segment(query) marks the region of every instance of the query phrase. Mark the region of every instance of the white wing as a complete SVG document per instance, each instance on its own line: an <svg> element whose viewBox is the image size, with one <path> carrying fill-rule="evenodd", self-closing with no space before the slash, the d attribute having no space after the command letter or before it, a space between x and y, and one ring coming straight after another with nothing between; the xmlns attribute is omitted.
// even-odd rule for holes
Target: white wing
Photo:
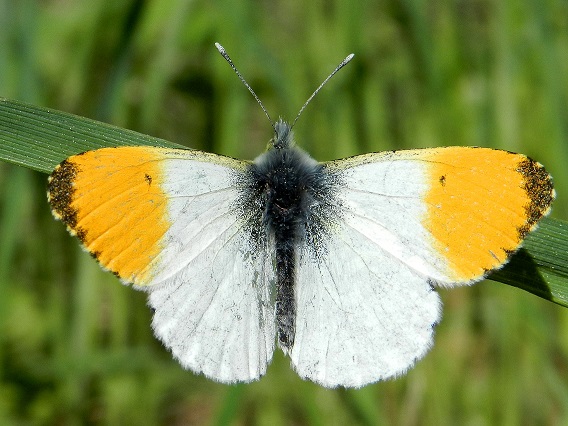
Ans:
<svg viewBox="0 0 568 426"><path fill-rule="evenodd" d="M315 255L305 246L298 254L296 340L290 354L293 366L301 377L309 379L328 387L358 387L402 374L427 352L432 344L434 326L440 319L441 303L438 295L433 289L430 280L443 278L441 260L433 256L425 237L426 232L420 224L423 209L421 197L425 187L419 168L412 162L381 162L382 156L376 156L369 162L349 160L330 163L340 170L343 185L338 197L345 214L337 228L331 232L323 255Z"/></svg>
<svg viewBox="0 0 568 426"><path fill-rule="evenodd" d="M196 151L171 150L148 148L129 148L124 154L134 158L138 155L145 160L132 160L126 171L136 170L141 182L141 188L155 188L156 195L147 202L158 206L166 205L165 234L159 238L160 251L145 268L134 275L135 287L149 292L149 305L155 310L152 324L156 335L168 347L184 367L222 382L252 381L264 374L274 349L274 317L270 291L274 284L272 260L264 253L253 253L238 217L236 202L240 193L235 184L235 177L244 166L243 162ZM131 197L126 201L132 205L123 209L127 214L136 215L132 226L145 219L139 215L140 205ZM129 244L128 253L137 260L148 256L135 238ZM127 245L124 241L130 233L125 228L121 233L121 244ZM106 151L92 155L102 158L106 157ZM108 154L112 158L119 154L114 151ZM106 159L98 160L106 167ZM156 229L163 225L156 223Z"/></svg>
<svg viewBox="0 0 568 426"><path fill-rule="evenodd" d="M352 227L346 226L331 238L325 257L316 259L308 252L304 251L298 256L296 337L294 346L290 354L294 367L299 375L327 387L358 387L373 382L402 374L427 352L432 343L433 328L439 319L441 306L439 298L426 278L417 274L380 249L362 233Z"/></svg>
<svg viewBox="0 0 568 426"><path fill-rule="evenodd" d="M76 235L102 266L112 271L124 281L149 292L149 303L154 309L153 327L157 335L184 367L222 382L250 381L258 378L264 373L273 353L275 338L274 314L271 293L274 283L273 250L258 250L251 246L251 236L242 227L238 181L247 166L244 162L197 151L144 147L119 147L96 150L70 157L55 168L49 179L48 195L55 217L64 221L72 234Z"/></svg>
<svg viewBox="0 0 568 426"><path fill-rule="evenodd" d="M247 261L245 253L239 252L239 241L231 234L236 230L233 226L217 236L214 243L204 249L179 272L156 287L150 287L149 303L155 310L152 324L157 337L161 339L183 366L220 382L252 381L263 375L272 357L274 346L274 316L270 303L269 288L273 285L270 270L266 266L269 260L265 257ZM201 266L198 262L208 258L211 263Z"/></svg>
<svg viewBox="0 0 568 426"><path fill-rule="evenodd" d="M327 386L359 386L402 374L424 355L432 343L433 325L439 320L441 303L432 285L451 286L479 281L491 270L502 266L520 245L524 237L549 210L554 194L550 177L541 165L521 155L482 148L452 147L370 154L325 164L329 173L336 173L341 184L335 201L343 212L323 249L314 255L307 246L298 252L296 341L291 353L292 362L300 375Z"/></svg>
<svg viewBox="0 0 568 426"><path fill-rule="evenodd" d="M168 178L160 185L167 197L168 213L171 226L164 237L163 250L152 266L153 278L146 289L150 292L149 303L155 311L152 323L156 336L160 338L184 367L222 382L251 381L264 374L274 351L274 316L270 291L274 284L274 270L271 256L265 253L253 253L238 218L238 213L235 207L239 193L233 182L239 163L220 164L218 157L186 151L175 151L166 162L164 175Z"/></svg>

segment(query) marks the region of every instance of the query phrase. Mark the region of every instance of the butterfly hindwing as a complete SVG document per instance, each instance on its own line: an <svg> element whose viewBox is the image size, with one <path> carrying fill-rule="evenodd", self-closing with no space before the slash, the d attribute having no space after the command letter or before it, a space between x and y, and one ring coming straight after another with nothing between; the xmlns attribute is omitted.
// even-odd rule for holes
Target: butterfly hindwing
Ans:
<svg viewBox="0 0 568 426"><path fill-rule="evenodd" d="M423 356L432 344L433 328L439 319L441 304L438 296L426 279L404 265L384 251L378 250L376 244L358 230L344 225L329 238L326 256L318 259L308 251L300 252L298 261L296 342L290 354L294 367L300 376L328 387L359 387L369 383L401 374L413 365L415 361Z"/></svg>

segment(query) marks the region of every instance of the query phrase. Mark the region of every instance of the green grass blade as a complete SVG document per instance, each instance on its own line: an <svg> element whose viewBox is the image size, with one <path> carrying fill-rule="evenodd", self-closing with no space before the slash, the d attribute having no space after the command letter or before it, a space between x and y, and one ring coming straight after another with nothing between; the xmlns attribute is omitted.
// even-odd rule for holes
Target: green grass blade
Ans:
<svg viewBox="0 0 568 426"><path fill-rule="evenodd" d="M70 114L0 98L0 159L49 174L56 165L69 156L88 150L111 146L136 145L162 146L176 148L185 148L167 141ZM546 217L541 223L538 230L528 236L523 247L504 268L491 274L489 279L517 287L543 298L564 306L568 307L568 223Z"/></svg>
<svg viewBox="0 0 568 426"><path fill-rule="evenodd" d="M170 142L82 117L59 111L31 105L17 101L9 100L0 98L0 159L44 173L51 173L55 166L71 155L90 150L109 146L144 145L180 148L184 147Z"/></svg>
<svg viewBox="0 0 568 426"><path fill-rule="evenodd" d="M538 229L526 238L523 248L516 253L508 264L502 269L491 274L489 279L520 288L538 296L568 308L568 223L560 220L545 217L540 223Z"/></svg>

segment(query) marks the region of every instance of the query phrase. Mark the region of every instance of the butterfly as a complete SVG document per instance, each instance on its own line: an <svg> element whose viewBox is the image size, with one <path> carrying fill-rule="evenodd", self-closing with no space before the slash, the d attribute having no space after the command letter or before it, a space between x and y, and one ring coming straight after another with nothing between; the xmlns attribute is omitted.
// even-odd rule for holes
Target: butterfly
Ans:
<svg viewBox="0 0 568 426"><path fill-rule="evenodd" d="M264 375L277 345L290 357L293 368L302 377L326 387L358 387L404 374L432 346L434 329L441 316L441 302L436 288L471 284L483 279L489 272L503 266L542 217L548 214L555 195L551 177L541 164L523 155L487 148L453 147L372 153L320 164L295 144L291 124L277 120L269 149L251 162L198 151L141 146L98 149L69 157L56 167L48 181L48 197L54 216L63 222L105 269L113 272L123 282L148 292L148 303L154 311L152 326L155 334L185 368L223 383L250 382ZM240 75L220 45L216 45L234 69Z"/></svg>

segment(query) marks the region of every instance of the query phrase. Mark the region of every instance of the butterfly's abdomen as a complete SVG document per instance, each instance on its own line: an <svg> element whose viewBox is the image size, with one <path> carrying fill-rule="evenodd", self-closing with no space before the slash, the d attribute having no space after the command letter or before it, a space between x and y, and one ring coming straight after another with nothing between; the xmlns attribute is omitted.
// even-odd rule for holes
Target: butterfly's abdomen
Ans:
<svg viewBox="0 0 568 426"><path fill-rule="evenodd" d="M297 251L309 246L314 246L316 240L320 240L325 226L321 221L331 190L330 180L325 171L324 167L298 148L288 146L284 148L273 148L258 158L250 167L243 195L247 205L243 211L249 211L248 226L255 243L271 244L275 247L265 247L275 252L277 274L276 293L276 316L279 344L286 351L290 350L294 343L296 313L295 294L295 272Z"/></svg>

